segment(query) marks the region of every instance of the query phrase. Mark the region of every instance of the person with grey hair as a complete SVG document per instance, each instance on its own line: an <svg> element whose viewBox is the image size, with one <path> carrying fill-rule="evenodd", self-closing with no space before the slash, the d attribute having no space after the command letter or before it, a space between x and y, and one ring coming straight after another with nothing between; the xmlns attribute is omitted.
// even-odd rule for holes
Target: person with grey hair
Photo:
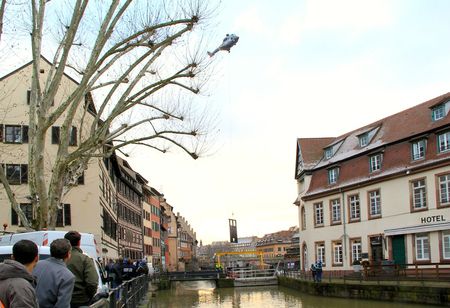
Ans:
<svg viewBox="0 0 450 308"><path fill-rule="evenodd" d="M72 247L68 239L55 239L50 246L50 251L51 257L47 259L38 262L33 272L37 279L36 293L39 303L40 308L48 308L52 307L65 308L70 307L71 298L75 282L75 277L67 267L66 262L70 259Z"/></svg>

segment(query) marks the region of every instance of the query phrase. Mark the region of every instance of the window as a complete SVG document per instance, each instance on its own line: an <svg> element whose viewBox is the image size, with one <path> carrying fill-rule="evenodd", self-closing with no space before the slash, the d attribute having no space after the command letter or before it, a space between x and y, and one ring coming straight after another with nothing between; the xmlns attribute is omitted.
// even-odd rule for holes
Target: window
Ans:
<svg viewBox="0 0 450 308"><path fill-rule="evenodd" d="M320 260L321 261L323 266L325 266L325 243L323 242L316 242L316 260Z"/></svg>
<svg viewBox="0 0 450 308"><path fill-rule="evenodd" d="M424 233L422 234L416 234L415 237L415 252L416 260L419 261L428 261L430 260L429 239L428 234Z"/></svg>
<svg viewBox="0 0 450 308"><path fill-rule="evenodd" d="M328 149L327 147L324 151L324 153L325 159L329 159L331 158L333 153L332 154L332 149L330 146Z"/></svg>
<svg viewBox="0 0 450 308"><path fill-rule="evenodd" d="M412 211L426 209L427 207L426 188L426 184L425 179L421 179L417 180L411 181L412 199Z"/></svg>
<svg viewBox="0 0 450 308"><path fill-rule="evenodd" d="M350 222L355 221L359 221L360 219L360 204L359 195L351 195L353 196L349 196L349 212L350 218L349 216Z"/></svg>
<svg viewBox="0 0 450 308"><path fill-rule="evenodd" d="M19 205L29 223L31 223L33 219L33 209L32 204L26 203L22 203ZM12 207L11 210L11 225L16 225L23 226L23 223L20 219L18 215L14 209Z"/></svg>
<svg viewBox="0 0 450 308"><path fill-rule="evenodd" d="M359 239L352 239L350 240L351 246L351 263L352 263L356 260L361 260L361 255L362 251L361 246L361 239L357 238Z"/></svg>
<svg viewBox="0 0 450 308"><path fill-rule="evenodd" d="M445 174L447 175L442 175L438 177L439 187L439 202L438 206L446 206L450 205L450 174Z"/></svg>
<svg viewBox="0 0 450 308"><path fill-rule="evenodd" d="M72 127L70 132L70 136L69 145L72 146L77 146L77 128L73 126Z"/></svg>
<svg viewBox="0 0 450 308"><path fill-rule="evenodd" d="M6 164L5 163L4 168L8 182L12 185L18 185L26 183L28 183L28 165L26 164Z"/></svg>
<svg viewBox="0 0 450 308"><path fill-rule="evenodd" d="M363 147L367 145L369 140L369 138L368 133L366 133L359 136L359 143L360 147Z"/></svg>
<svg viewBox="0 0 450 308"><path fill-rule="evenodd" d="M450 150L450 131L438 135L438 152L445 152Z"/></svg>
<svg viewBox="0 0 450 308"><path fill-rule="evenodd" d="M324 224L323 209L323 204L321 203L316 203L315 205L314 203L315 220L314 218L315 226L321 226Z"/></svg>
<svg viewBox="0 0 450 308"><path fill-rule="evenodd" d="M306 215L304 206L302 206L301 211L301 220L302 218L301 223L302 223L301 226L302 230L306 230Z"/></svg>
<svg viewBox="0 0 450 308"><path fill-rule="evenodd" d="M5 136L4 142L7 143L27 143L28 141L28 126L12 125L5 125L4 128L5 134L4 132ZM3 129L2 126L1 129Z"/></svg>
<svg viewBox="0 0 450 308"><path fill-rule="evenodd" d="M423 140L416 141L412 143L412 160L417 160L422 159L425 157L426 145L426 140L423 139Z"/></svg>
<svg viewBox="0 0 450 308"><path fill-rule="evenodd" d="M435 121L439 120L443 118L444 118L445 114L445 105L443 104L441 104L432 108L432 120Z"/></svg>
<svg viewBox="0 0 450 308"><path fill-rule="evenodd" d="M71 224L71 213L70 204L61 204L60 208L58 208L57 217L57 222L56 226L59 227L70 226ZM103 218L105 219L105 215Z"/></svg>
<svg viewBox="0 0 450 308"><path fill-rule="evenodd" d="M53 126L52 129L52 144L59 144L60 142L60 127L57 126Z"/></svg>
<svg viewBox="0 0 450 308"><path fill-rule="evenodd" d="M370 156L370 172L372 172L377 171L381 169L382 158L382 154L375 154L377 155Z"/></svg>
<svg viewBox="0 0 450 308"><path fill-rule="evenodd" d="M338 168L333 168L328 170L328 181L330 185L336 183L338 178L339 170Z"/></svg>
<svg viewBox="0 0 450 308"><path fill-rule="evenodd" d="M335 266L339 266L343 264L343 253L342 242L340 241L335 241L332 243L333 251L333 265Z"/></svg>
<svg viewBox="0 0 450 308"><path fill-rule="evenodd" d="M341 210L340 199L335 199L330 201L331 222L331 224L337 224L341 223Z"/></svg>
<svg viewBox="0 0 450 308"><path fill-rule="evenodd" d="M369 194L369 218L381 217L381 199L380 190L376 190L374 191L370 191Z"/></svg>
<svg viewBox="0 0 450 308"><path fill-rule="evenodd" d="M442 255L443 259L450 259L450 231L443 231L442 234Z"/></svg>

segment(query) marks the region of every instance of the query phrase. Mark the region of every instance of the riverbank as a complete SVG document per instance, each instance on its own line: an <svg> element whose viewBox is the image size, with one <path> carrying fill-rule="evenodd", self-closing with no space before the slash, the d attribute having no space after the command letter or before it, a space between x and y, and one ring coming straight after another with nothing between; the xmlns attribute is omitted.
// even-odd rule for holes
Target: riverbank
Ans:
<svg viewBox="0 0 450 308"><path fill-rule="evenodd" d="M397 282L385 281L367 282L361 283L361 281L339 281L316 283L315 282L280 276L279 279L279 285L312 295L330 297L336 297L358 299L364 299L390 301L405 303L411 303L435 305L450 306L450 293L449 282L445 283L437 282L434 284L423 285L419 282L411 282L405 281Z"/></svg>

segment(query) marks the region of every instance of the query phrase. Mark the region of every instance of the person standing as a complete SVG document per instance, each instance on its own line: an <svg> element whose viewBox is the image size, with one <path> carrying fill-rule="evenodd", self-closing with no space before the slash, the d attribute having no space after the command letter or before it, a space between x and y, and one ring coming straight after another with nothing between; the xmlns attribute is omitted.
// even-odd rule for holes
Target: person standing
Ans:
<svg viewBox="0 0 450 308"><path fill-rule="evenodd" d="M72 246L71 257L67 264L67 268L72 272L75 277L75 283L72 295L71 304L71 308L74 308L84 306L88 306L97 291L98 283L99 278L95 268L94 261L88 256L83 254L83 252L80 247L81 235L78 231L68 231L64 237L69 241Z"/></svg>
<svg viewBox="0 0 450 308"><path fill-rule="evenodd" d="M322 278L322 262L319 258L319 260L317 260L315 265L316 269L316 280L317 282L321 282Z"/></svg>
<svg viewBox="0 0 450 308"><path fill-rule="evenodd" d="M38 248L36 244L29 240L22 240L13 245L12 252L13 250L12 260L5 260L0 266L0 300L6 308L12 307L31 308L39 308L34 287L35 283L35 279L31 274L38 260Z"/></svg>
<svg viewBox="0 0 450 308"><path fill-rule="evenodd" d="M50 246L50 251L51 257L45 260L39 261L33 271L33 275L37 278L36 294L38 299L40 308L46 308L59 307L63 308L70 307L70 304L75 281L75 277L69 269L67 268L66 263L71 257L71 243L66 239L55 239Z"/></svg>
<svg viewBox="0 0 450 308"><path fill-rule="evenodd" d="M313 281L316 282L316 267L314 263L312 263L310 268L312 276Z"/></svg>

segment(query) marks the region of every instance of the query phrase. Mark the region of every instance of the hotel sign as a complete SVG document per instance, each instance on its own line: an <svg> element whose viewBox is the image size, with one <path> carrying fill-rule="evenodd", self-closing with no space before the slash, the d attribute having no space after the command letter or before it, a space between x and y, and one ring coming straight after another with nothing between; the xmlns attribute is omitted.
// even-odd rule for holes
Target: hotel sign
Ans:
<svg viewBox="0 0 450 308"><path fill-rule="evenodd" d="M447 220L444 217L444 215L436 215L432 216L429 216L420 218L420 222L423 224L438 222L444 222Z"/></svg>

